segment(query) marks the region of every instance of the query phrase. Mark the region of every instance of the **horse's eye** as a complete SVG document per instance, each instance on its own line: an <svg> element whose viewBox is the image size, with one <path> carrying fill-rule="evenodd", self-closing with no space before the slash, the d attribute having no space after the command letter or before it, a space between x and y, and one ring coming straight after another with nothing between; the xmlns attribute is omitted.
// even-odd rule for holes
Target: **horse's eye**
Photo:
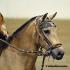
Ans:
<svg viewBox="0 0 70 70"><path fill-rule="evenodd" d="M50 34L50 30L45 30L45 32L44 30L45 34Z"/></svg>

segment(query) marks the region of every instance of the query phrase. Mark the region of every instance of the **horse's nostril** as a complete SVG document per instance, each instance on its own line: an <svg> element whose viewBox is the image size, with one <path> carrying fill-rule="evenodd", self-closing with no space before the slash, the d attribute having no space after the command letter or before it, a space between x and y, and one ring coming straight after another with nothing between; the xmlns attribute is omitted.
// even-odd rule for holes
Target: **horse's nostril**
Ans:
<svg viewBox="0 0 70 70"><path fill-rule="evenodd" d="M58 55L61 55L60 51L59 53L58 51Z"/></svg>
<svg viewBox="0 0 70 70"><path fill-rule="evenodd" d="M64 53L63 51L59 52L58 53L58 57L63 57Z"/></svg>

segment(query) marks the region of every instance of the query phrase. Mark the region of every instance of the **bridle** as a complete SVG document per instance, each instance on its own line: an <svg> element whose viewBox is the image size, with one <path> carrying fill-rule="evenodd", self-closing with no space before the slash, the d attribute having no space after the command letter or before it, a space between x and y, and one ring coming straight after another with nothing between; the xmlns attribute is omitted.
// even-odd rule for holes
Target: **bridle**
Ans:
<svg viewBox="0 0 70 70"><path fill-rule="evenodd" d="M43 31L41 30L41 32L40 32L40 29L39 29L38 24L36 26L35 28L36 28L36 33L38 33L39 36L44 44L46 44L48 46L47 50L45 51L45 54L43 55L42 67L41 67L41 70L43 70L43 67L44 67L44 61L45 61L46 56L50 56L51 54L53 49L55 49L61 47L62 44L61 43L59 43L55 45L52 45L52 43L50 42L50 40L48 39L48 37L45 37L45 35L44 35ZM42 48L46 48L41 46L41 51L42 51ZM43 35L43 36L42 36ZM44 37L43 36L44 36Z"/></svg>
<svg viewBox="0 0 70 70"><path fill-rule="evenodd" d="M48 45L48 47L45 52L44 54L42 51L43 50L37 51L32 51L26 50L22 49L24 50L17 48L15 47L17 46L14 46L8 42L2 39L0 39L0 41L4 42L5 43L11 47L22 53L36 53L38 57L39 56L43 56L43 58L41 70L43 70L45 58L46 56L50 56L52 52L53 49L60 47L62 44L60 44L52 45L52 44L48 38L49 37L45 38L44 36L44 39L41 33L40 33L37 26L39 25L35 24L36 32L39 36L39 39L40 37L43 43L44 41L44 44ZM41 46L41 50L43 48L45 48ZM56 47L52 47L55 46L56 46ZM57 47L57 46L58 46L59 47Z"/></svg>
<svg viewBox="0 0 70 70"><path fill-rule="evenodd" d="M60 43L53 45L47 36L46 38L43 32L40 28L38 24L35 25L36 32L39 36L39 39L40 37L43 43L44 41L44 44L48 45L48 46L47 50L51 49L52 50L56 48L59 48L62 44ZM40 21L40 23L41 23L41 22ZM42 21L42 23L43 23L43 22ZM52 27L53 27L53 26L52 25ZM44 36L44 37L43 38L43 36ZM38 39L38 41L39 41L39 40ZM59 47L57 47L57 46L58 46ZM43 46L43 48L44 48L44 47Z"/></svg>

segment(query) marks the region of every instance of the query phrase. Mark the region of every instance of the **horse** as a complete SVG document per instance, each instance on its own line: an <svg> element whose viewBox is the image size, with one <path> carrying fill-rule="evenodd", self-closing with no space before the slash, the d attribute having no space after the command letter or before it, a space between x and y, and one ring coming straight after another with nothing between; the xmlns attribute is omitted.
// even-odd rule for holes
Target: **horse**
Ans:
<svg viewBox="0 0 70 70"><path fill-rule="evenodd" d="M63 58L64 54L64 52L62 44L60 42L56 32L56 26L52 21L52 20L56 15L58 13L55 13L51 16L50 17L46 15L49 13L46 13L46 14L38 16L36 16L32 18L25 23L15 31L14 31L12 35L10 36L9 37L6 44L6 48L2 51L0 58L0 70L36 70L35 64L37 57L37 53L27 53L27 51L33 51L31 52L37 51L41 48L45 49L46 50L45 54L47 57L47 51L51 53L48 53L48 57L49 55L53 58L57 60L61 60ZM26 51L23 51L24 50Z"/></svg>

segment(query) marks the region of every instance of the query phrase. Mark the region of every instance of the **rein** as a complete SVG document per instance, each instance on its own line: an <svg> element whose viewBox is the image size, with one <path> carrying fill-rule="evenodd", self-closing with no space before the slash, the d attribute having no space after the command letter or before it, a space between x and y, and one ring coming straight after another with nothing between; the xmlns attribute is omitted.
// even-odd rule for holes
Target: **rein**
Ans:
<svg viewBox="0 0 70 70"><path fill-rule="evenodd" d="M22 53L34 53L38 55L36 56L43 56L42 66L41 70L43 70L45 57L50 55L49 54L48 50L47 49L46 53L42 52L41 50L39 51L34 51L24 50L17 48L15 48L17 47L13 45L6 41L2 39L0 39L0 41L4 42L5 43L16 50Z"/></svg>
<svg viewBox="0 0 70 70"><path fill-rule="evenodd" d="M13 45L6 41L2 39L0 39L0 41L1 41L13 48L18 51L22 53L35 53L39 56L45 55L44 54L44 53L40 51L34 51L24 50L17 48L15 48L17 47Z"/></svg>
<svg viewBox="0 0 70 70"><path fill-rule="evenodd" d="M41 48L39 52L39 49L38 51L34 51L24 50L17 48L15 48L17 47L13 45L6 41L2 39L0 39L0 41L1 41L13 48L18 51L22 53L34 53L38 55L36 56L43 56L43 58L41 70L43 70L44 64L44 63L46 56L50 56L51 52L49 51L52 50L51 48L47 49L45 53L43 52L42 52ZM58 48L57 46L56 48ZM43 47L42 46L42 48L43 48ZM54 47L54 49L55 49L55 48Z"/></svg>

